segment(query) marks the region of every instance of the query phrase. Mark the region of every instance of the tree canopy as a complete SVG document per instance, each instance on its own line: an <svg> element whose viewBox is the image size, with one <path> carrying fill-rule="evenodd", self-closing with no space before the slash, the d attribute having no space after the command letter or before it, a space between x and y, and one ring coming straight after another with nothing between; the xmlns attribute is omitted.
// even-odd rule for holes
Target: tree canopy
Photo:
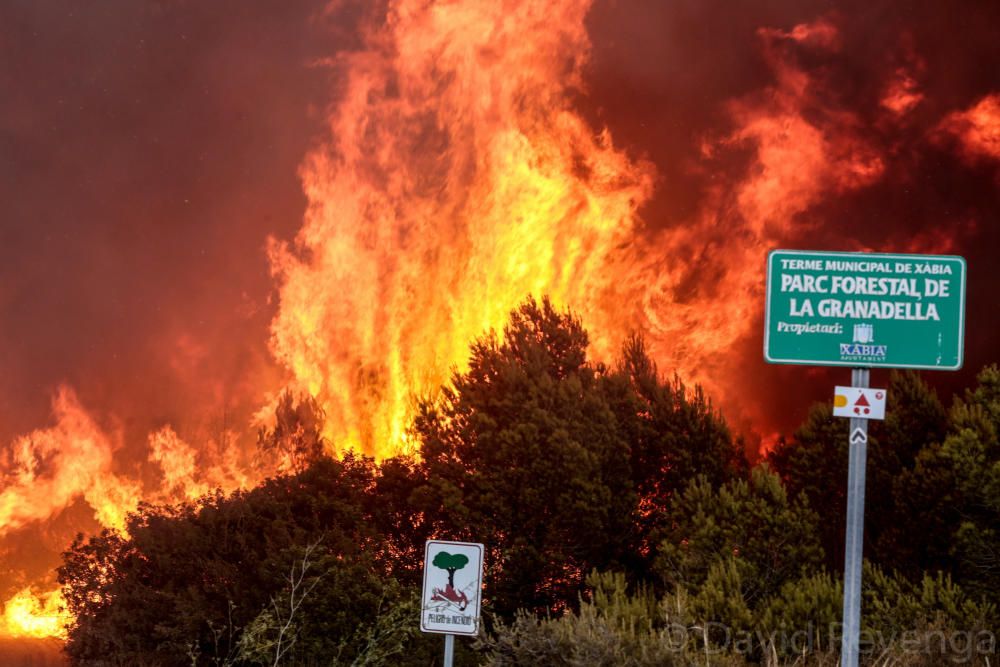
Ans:
<svg viewBox="0 0 1000 667"><path fill-rule="evenodd" d="M322 435L323 415L313 399L285 394L277 403L274 425L260 431L260 448L287 461L281 473L256 488L172 506L143 505L128 519L127 536L112 531L76 540L64 555L59 577L71 616L66 652L75 665L429 664L440 660L440 643L418 631L420 573L426 539L460 539L485 543L484 634L477 645L458 644L459 663L532 664L569 655L580 664L691 664L690 654L665 653L668 627L702 628L693 646L720 652L720 664L754 664L768 655L801 660L759 639L781 630L838 621L846 477L846 421L833 419L828 406L815 406L799 429L754 468L702 390L660 373L639 335L624 341L618 359L609 365L588 358L588 335L577 316L530 298L515 310L503 332L488 332L471 345L469 362L434 396L420 402L412 427L418 453L377 462L351 453L332 459ZM884 425L873 424L869 448L864 621L870 630L983 631L1000 626L995 600L1000 594L1000 370L991 365L949 409L914 372L891 375L893 404ZM723 628L757 634L745 653L722 648ZM465 555L441 551L431 564L453 575L469 564ZM831 664L830 647L814 652L815 664ZM927 654L939 664L956 656L947 651Z"/></svg>
<svg viewBox="0 0 1000 667"><path fill-rule="evenodd" d="M743 457L723 421L697 389L690 397L680 381L666 382L659 375L640 338L627 340L619 364L611 369L587 359L587 334L574 314L557 311L549 301L528 301L514 311L502 337L492 333L474 342L468 371L455 373L439 399L422 403L414 426L423 458L420 467L425 483L416 493L425 511L445 534L483 542L490 551L489 596L498 612L509 614L519 607L539 610L573 605L590 569L622 567L644 574L651 565L650 533L662 519L669 499L688 476L702 474L718 483L742 471Z"/></svg>

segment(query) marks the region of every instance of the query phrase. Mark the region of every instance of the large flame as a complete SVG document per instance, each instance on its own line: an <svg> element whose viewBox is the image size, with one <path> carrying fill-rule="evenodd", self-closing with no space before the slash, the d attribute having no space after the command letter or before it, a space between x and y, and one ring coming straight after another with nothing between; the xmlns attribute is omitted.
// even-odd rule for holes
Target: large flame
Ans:
<svg viewBox="0 0 1000 667"><path fill-rule="evenodd" d="M12 637L32 637L37 638L65 636L65 625L69 618L60 589L36 593L29 587L18 592L4 604L0 625L0 634Z"/></svg>
<svg viewBox="0 0 1000 667"><path fill-rule="evenodd" d="M446 380L450 368L463 365L469 342L486 330L499 328L510 310L528 295L546 295L579 313L594 336L594 354L608 360L631 329L645 332L660 363L725 399L735 393L731 370L724 367L734 343L747 335L759 309L763 256L777 241L796 237L797 216L829 193L840 193L872 183L883 172L883 160L861 137L858 118L846 111L819 115L814 81L785 57L785 44L827 52L839 49L838 31L829 21L759 32L778 82L766 93L731 103L732 131L705 142L705 157L751 147L756 159L742 179L718 188L697 218L653 234L639 220L639 210L652 193L653 168L617 150L608 131L590 126L573 108L589 46L584 20L589 0L525 1L514 3L435 3L401 0L392 4L385 24L370 33L364 49L346 55L337 63L346 74L345 94L329 118L330 139L307 158L301 172L310 204L304 225L294 244L271 243L272 264L282 283L280 310L272 325L274 354L291 369L300 386L319 398L327 410L334 443L383 456L404 447L412 402Z"/></svg>
<svg viewBox="0 0 1000 667"><path fill-rule="evenodd" d="M585 0L555 2L483 3L393 2L385 26L369 35L368 48L342 57L347 76L346 93L330 119L331 140L309 156L301 172L311 205L294 247L274 242L270 256L282 282L280 311L273 324L273 349L307 391L320 398L327 410L330 433L338 444L384 455L403 445L413 399L446 381L450 367L462 364L472 338L502 325L512 307L528 295L547 295L584 313L594 332L609 336L594 342L603 353L623 327L638 324L617 287L620 265L631 261L637 209L651 192L651 167L631 161L613 146L610 135L588 126L572 108L570 93L578 85L588 42L583 20L590 3Z"/></svg>

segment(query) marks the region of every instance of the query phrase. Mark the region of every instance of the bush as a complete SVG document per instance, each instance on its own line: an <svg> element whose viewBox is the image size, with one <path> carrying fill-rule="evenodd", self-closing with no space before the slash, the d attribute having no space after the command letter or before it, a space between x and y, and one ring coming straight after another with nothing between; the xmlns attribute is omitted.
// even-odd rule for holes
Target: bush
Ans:
<svg viewBox="0 0 1000 667"><path fill-rule="evenodd" d="M560 618L539 618L522 611L518 613L512 623L497 622L492 634L480 641L479 648L485 652L484 664L494 667L534 667L538 665L550 665L554 667L625 666L644 667L689 665L681 647L682 637L677 637L658 612L658 606L650 593L644 589L631 596L627 595L625 577L620 574L594 574L588 576L587 583L594 588L592 600L581 600L579 613L568 613Z"/></svg>
<svg viewBox="0 0 1000 667"><path fill-rule="evenodd" d="M822 550L816 537L819 518L801 499L789 500L779 478L764 466L753 469L749 480L735 479L715 489L704 477L695 478L673 501L664 521L667 527L658 532L659 550L653 569L669 588L701 589L715 567L715 581L720 584L732 581L735 572L721 573L719 558L734 557L745 594L751 602L770 596L786 581L818 567L822 560Z"/></svg>

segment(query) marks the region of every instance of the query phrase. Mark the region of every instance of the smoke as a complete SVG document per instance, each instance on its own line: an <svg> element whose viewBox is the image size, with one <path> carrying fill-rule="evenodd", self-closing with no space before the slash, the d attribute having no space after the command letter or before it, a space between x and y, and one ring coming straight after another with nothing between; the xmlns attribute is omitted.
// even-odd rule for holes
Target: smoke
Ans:
<svg viewBox="0 0 1000 667"><path fill-rule="evenodd" d="M114 0L78 6L68 3L4 3L0 11L0 260L0 604L7 600L4 631L21 635L10 616L15 610L21 627L45 627L59 554L77 533L120 526L139 500L180 500L193 490L234 487L251 481L247 464L254 438L249 422L267 394L282 385L284 374L267 349L272 283L264 249L267 234L292 235L301 223L305 202L296 170L321 122L314 110L328 99L326 72L309 65L345 37L325 24L313 2L245 3L130 2ZM25 601L29 584L37 602Z"/></svg>
<svg viewBox="0 0 1000 667"><path fill-rule="evenodd" d="M309 26L318 7L306 2L264 3L249 9L241 3L138 3L121 1L76 8L60 3L10 3L3 8L0 132L5 146L0 159L0 195L4 224L0 236L0 302L4 324L0 332L0 436L6 442L45 421L51 389L66 381L88 402L121 416L129 446L142 446L150 425L169 422L186 430L217 429L217 422L242 423L260 399L261 387L276 384L281 377L266 348L271 283L263 249L267 234L292 235L301 222L304 200L295 171L319 125L312 110L326 98L325 74L307 64L329 49L326 32Z"/></svg>
<svg viewBox="0 0 1000 667"><path fill-rule="evenodd" d="M749 270L755 277L742 282L757 297L763 277L763 251L772 248L962 253L969 261L966 368L961 372L928 374L945 396L967 383L982 365L995 360L990 341L997 320L990 296L995 279L989 266L999 242L995 220L998 204L998 163L991 148L996 126L992 103L1000 86L998 74L980 65L1000 55L990 30L1000 11L993 3L972 3L959 15L931 1L911 4L905 12L890 2L708 2L597 3L587 19L594 48L579 106L597 126L607 127L625 152L650 159L657 167L657 188L641 213L651 233L701 227L687 257L690 290L738 303L733 274ZM844 382L843 371L762 365L762 297L748 311L733 310L745 334L736 337L711 374L728 387L715 397L722 400L732 421L769 439L800 424L811 401L829 401L830 386ZM885 385L887 372L875 371L873 381Z"/></svg>

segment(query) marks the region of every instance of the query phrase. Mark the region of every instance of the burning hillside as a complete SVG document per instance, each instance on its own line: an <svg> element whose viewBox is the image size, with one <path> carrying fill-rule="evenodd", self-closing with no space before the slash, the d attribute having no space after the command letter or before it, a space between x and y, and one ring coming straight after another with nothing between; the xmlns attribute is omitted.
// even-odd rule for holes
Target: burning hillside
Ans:
<svg viewBox="0 0 1000 667"><path fill-rule="evenodd" d="M997 61L997 8L985 3L956 17L934 2L903 15L883 4L796 2L734 10L730 3L504 2L301 2L256 8L123 3L104 16L23 7L0 10L4 25L18 27L0 40L9 71L0 73L0 128L12 147L0 185L5 209L0 388L0 536L7 635L58 636L58 598L51 569L75 533L119 528L140 502L176 502L253 485L276 468L255 458L254 435L285 388L314 395L326 413L331 447L382 457L412 448L407 436L415 398L433 393L466 359L470 342L503 320L529 294L577 312L592 335L592 356L611 361L628 334L641 331L661 369L701 385L752 443L791 427L830 388L825 372L766 368L760 360L764 257L774 247L965 254L970 266L968 367L990 360L995 312L987 305L1000 190L1000 78L979 63ZM783 388L804 383L791 399Z"/></svg>

